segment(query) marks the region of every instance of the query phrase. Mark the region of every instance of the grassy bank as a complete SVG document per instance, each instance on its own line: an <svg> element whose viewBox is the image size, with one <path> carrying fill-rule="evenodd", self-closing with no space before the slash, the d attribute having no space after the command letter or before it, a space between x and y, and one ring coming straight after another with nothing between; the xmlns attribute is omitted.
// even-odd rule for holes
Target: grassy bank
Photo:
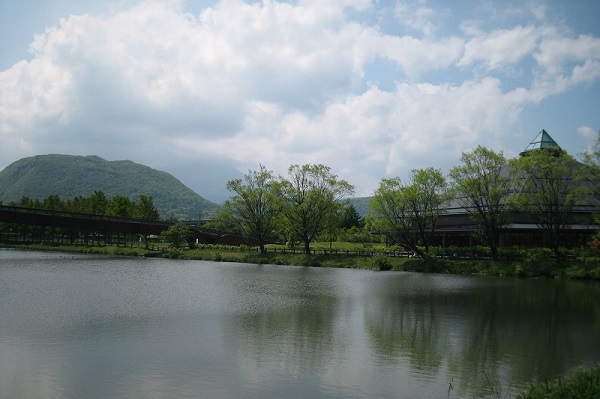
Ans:
<svg viewBox="0 0 600 399"><path fill-rule="evenodd" d="M7 244L0 244L0 248L9 248L23 250L31 250L48 251L63 252L80 253L102 255L125 256L145 256L150 252L143 247L130 247L108 246L97 246L75 245L60 245L38 244L21 244L17 245Z"/></svg>
<svg viewBox="0 0 600 399"><path fill-rule="evenodd" d="M157 256L171 258L264 264L289 265L378 270L410 271L414 272L529 277L580 279L600 280L600 259L591 257L570 259L558 262L552 259L542 259L534 257L522 260L457 259L439 258L416 258L335 254L311 254L311 255L275 252L261 254L257 251L246 248L219 246L203 246L195 249L175 250L164 248L165 252L150 251L142 247L88 246L33 244L12 246L19 249L46 250L122 256Z"/></svg>
<svg viewBox="0 0 600 399"><path fill-rule="evenodd" d="M593 399L600 398L600 365L589 369L581 369L566 377L552 382L546 382L535 384L517 395L517 399Z"/></svg>

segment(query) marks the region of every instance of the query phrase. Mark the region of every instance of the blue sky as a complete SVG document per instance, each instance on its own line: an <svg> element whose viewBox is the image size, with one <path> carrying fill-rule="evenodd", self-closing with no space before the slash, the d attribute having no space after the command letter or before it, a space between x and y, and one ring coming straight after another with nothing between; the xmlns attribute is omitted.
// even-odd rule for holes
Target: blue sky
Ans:
<svg viewBox="0 0 600 399"><path fill-rule="evenodd" d="M290 164L323 163L356 187L356 196L370 196L382 177L407 177L413 168L437 167L445 172L458 163L461 153L482 145L514 158L543 128L574 157L595 140L600 129L600 6L597 1L376 1L362 0L250 1L164 1L0 0L0 169L21 158L41 154L98 155L108 160L128 159L171 173L200 194L217 202L226 198L225 181L261 164L283 176Z"/></svg>

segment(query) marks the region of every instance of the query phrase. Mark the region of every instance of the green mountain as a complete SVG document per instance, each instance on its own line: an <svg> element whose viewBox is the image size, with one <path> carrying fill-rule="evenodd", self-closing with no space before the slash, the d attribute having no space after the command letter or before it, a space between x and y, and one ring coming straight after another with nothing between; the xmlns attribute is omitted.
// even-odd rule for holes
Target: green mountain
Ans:
<svg viewBox="0 0 600 399"><path fill-rule="evenodd" d="M217 210L218 206L197 194L171 175L131 161L108 161L96 156L77 156L52 154L24 158L13 163L0 172L0 201L5 204L13 201L18 202L24 196L34 199L42 200L50 195L58 195L62 200L71 199L80 195L86 197L97 191L103 191L107 197L111 198L117 194L124 195L137 202L140 195L152 196L162 219L196 219L209 216Z"/></svg>
<svg viewBox="0 0 600 399"><path fill-rule="evenodd" d="M349 201L355 208L357 212L361 217L365 217L370 211L370 207L369 203L370 201L373 197L357 197L353 198L350 198Z"/></svg>

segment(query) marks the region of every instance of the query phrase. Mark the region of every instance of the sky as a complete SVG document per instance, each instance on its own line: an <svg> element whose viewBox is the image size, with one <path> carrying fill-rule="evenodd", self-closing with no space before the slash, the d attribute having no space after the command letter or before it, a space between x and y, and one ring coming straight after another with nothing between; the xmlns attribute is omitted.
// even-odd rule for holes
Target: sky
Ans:
<svg viewBox="0 0 600 399"><path fill-rule="evenodd" d="M543 128L573 157L595 142L600 128L600 3L596 0L549 1L539 0L424 0L402 1L352 0L245 1L141 0L0 0L0 170L21 158L44 154L97 155L108 160L129 160L171 173L194 191L216 203L227 199L226 182L262 165L284 177L291 164L325 164L334 174L354 185L356 197L371 196L382 178L398 177L407 182L411 170L432 167L447 171L460 163L460 155L480 145L515 158Z"/></svg>

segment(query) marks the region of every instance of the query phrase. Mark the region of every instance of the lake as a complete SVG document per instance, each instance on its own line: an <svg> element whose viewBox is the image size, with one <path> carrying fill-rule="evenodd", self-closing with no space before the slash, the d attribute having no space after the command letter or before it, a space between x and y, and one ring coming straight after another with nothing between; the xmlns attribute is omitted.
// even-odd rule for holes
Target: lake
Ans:
<svg viewBox="0 0 600 399"><path fill-rule="evenodd" d="M581 366L591 366L600 362L600 283L374 271L81 255L77 254L0 250L0 398L429 398L507 397L533 381L556 378Z"/></svg>

